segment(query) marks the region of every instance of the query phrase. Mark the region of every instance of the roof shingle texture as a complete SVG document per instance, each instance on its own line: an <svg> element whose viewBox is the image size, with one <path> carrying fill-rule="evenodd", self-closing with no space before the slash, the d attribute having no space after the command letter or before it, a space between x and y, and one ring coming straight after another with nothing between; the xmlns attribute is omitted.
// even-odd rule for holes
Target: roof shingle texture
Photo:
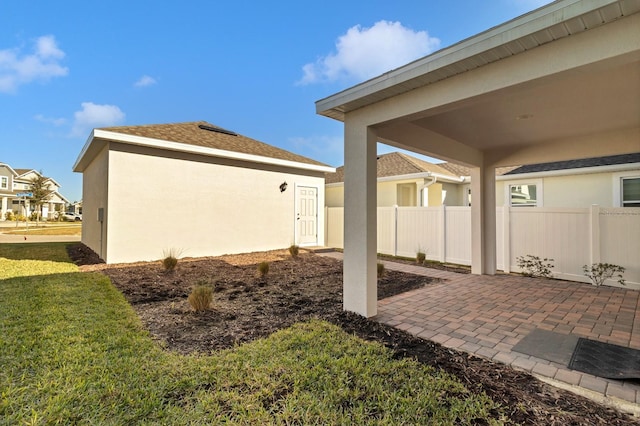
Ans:
<svg viewBox="0 0 640 426"><path fill-rule="evenodd" d="M452 163L442 163L434 164L411 156L403 153L393 152L392 153L384 154L377 157L377 178L423 173L434 173L454 178L458 178L470 175L470 168L460 165ZM325 176L325 183L335 183L344 182L344 166L337 168L335 173L327 173ZM515 168L516 167L502 167L495 170L497 175L501 175Z"/></svg>
<svg viewBox="0 0 640 426"><path fill-rule="evenodd" d="M640 153L633 153L631 154L627 154L581 159L544 163L525 165L519 167L506 174L510 175L541 172L592 167L626 164L640 162Z"/></svg>
<svg viewBox="0 0 640 426"><path fill-rule="evenodd" d="M229 131L204 121L193 122L131 126L124 126L101 128L100 130L155 139L221 150L234 152L314 165L326 166L326 164L317 161L239 134L228 134ZM223 130L221 132L202 129L201 125Z"/></svg>

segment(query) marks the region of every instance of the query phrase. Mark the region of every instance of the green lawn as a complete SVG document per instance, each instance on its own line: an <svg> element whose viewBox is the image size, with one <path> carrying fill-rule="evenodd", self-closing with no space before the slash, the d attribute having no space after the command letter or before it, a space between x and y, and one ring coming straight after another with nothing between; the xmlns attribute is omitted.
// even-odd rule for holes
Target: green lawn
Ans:
<svg viewBox="0 0 640 426"><path fill-rule="evenodd" d="M81 236L82 224L77 222L48 222L37 225L31 225L28 227L23 226L14 228L6 228L2 233L17 235L74 235Z"/></svg>
<svg viewBox="0 0 640 426"><path fill-rule="evenodd" d="M131 307L105 276L97 273L81 273L69 262L59 262L65 251L63 244L45 244L27 251L29 261L15 260L23 245L0 245L0 262L11 262L12 277L3 272L0 286L0 424L209 424L214 423L253 424L499 424L500 409L485 396L471 393L461 384L449 376L408 360L394 360L391 352L380 345L360 340L325 322L319 321L299 324L259 341L210 355L185 356L166 352L150 339ZM50 268L53 273L33 275L30 271Z"/></svg>

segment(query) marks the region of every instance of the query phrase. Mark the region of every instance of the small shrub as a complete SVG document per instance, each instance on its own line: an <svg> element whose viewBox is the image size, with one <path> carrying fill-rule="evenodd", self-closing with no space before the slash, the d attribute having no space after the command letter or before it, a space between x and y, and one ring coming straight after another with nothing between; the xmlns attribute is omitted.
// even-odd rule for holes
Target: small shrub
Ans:
<svg viewBox="0 0 640 426"><path fill-rule="evenodd" d="M163 252L163 256L162 263L165 270L169 271L173 271L176 267L178 262L178 258L180 254L180 251L174 249L170 249Z"/></svg>
<svg viewBox="0 0 640 426"><path fill-rule="evenodd" d="M203 311L209 308L213 298L213 291L210 286L202 285L197 285L193 290L188 297L188 301L192 308L197 312Z"/></svg>
<svg viewBox="0 0 640 426"><path fill-rule="evenodd" d="M377 264L377 277L380 278L384 275L385 267L383 263L379 262Z"/></svg>
<svg viewBox="0 0 640 426"><path fill-rule="evenodd" d="M551 278L552 276L551 268L553 268L553 259L546 258L542 259L537 256L529 255L517 257L517 266L521 269L524 276L533 277L542 277Z"/></svg>
<svg viewBox="0 0 640 426"><path fill-rule="evenodd" d="M5 219L9 221L13 221L15 220L15 216L13 211L10 210L5 213Z"/></svg>
<svg viewBox="0 0 640 426"><path fill-rule="evenodd" d="M595 263L591 265L583 265L583 270L586 276L591 279L591 280L595 286L601 286L606 280L616 276L620 285L625 285L625 280L622 278L625 271L625 268L621 266L607 263Z"/></svg>
<svg viewBox="0 0 640 426"><path fill-rule="evenodd" d="M426 258L426 254L423 252L422 251L418 251L416 254L416 261L417 263L422 265L424 262Z"/></svg>
<svg viewBox="0 0 640 426"><path fill-rule="evenodd" d="M264 277L268 274L269 270L269 262L264 261L259 264L258 265L258 272L260 276L260 277Z"/></svg>
<svg viewBox="0 0 640 426"><path fill-rule="evenodd" d="M299 246L294 244L289 247L289 252L292 257L296 258L299 254Z"/></svg>

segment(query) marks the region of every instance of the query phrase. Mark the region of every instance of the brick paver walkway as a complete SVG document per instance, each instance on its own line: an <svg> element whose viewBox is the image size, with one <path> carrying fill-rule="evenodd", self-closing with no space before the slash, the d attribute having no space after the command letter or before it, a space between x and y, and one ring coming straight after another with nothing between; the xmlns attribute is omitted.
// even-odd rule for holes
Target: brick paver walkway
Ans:
<svg viewBox="0 0 640 426"><path fill-rule="evenodd" d="M513 351L513 346L536 328L593 339L633 348L640 349L640 314L637 313L640 301L640 292L623 288L601 287L566 281L523 277L515 275L481 275L459 274L392 262L384 261L386 268L438 278L439 282L379 301L377 314L374 319L443 345L495 361L507 364L581 393L606 396L609 402L623 403L633 411L640 411L640 386L629 382L604 379L569 369L563 365ZM340 259L342 253L322 253Z"/></svg>

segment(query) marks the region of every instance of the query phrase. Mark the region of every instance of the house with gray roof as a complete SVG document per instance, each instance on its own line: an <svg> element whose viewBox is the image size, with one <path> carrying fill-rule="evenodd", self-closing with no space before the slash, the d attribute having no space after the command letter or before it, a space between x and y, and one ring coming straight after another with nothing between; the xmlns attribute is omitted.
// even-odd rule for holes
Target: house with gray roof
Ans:
<svg viewBox="0 0 640 426"><path fill-rule="evenodd" d="M605 207L640 207L640 152L627 154L496 168L496 206L508 205L515 207L535 206L540 207L582 208L596 204ZM399 152L377 155L377 207L401 206L469 206L471 202L470 184L471 169L462 165L446 162L436 164ZM340 166L334 173L326 173L326 207L344 207L344 166Z"/></svg>
<svg viewBox="0 0 640 426"><path fill-rule="evenodd" d="M29 197L19 196L18 194L28 193L33 179L39 177L44 177L46 186L50 192L48 200L41 205L39 209L40 219L46 220L51 219L55 219L60 212L64 211L65 206L70 202L60 193L60 184L52 178L44 176L38 171L34 169L14 168L8 164L0 162L0 220L4 221L8 218L14 218L22 216L29 217L38 209L36 205L30 201Z"/></svg>
<svg viewBox="0 0 640 426"><path fill-rule="evenodd" d="M83 174L83 222L82 241L108 263L120 263L161 259L170 250L187 257L198 257L286 248L293 244L304 246L324 245L324 209L324 173L336 171L333 167L203 121L196 122L101 128L93 130L78 157L73 170Z"/></svg>
<svg viewBox="0 0 640 426"><path fill-rule="evenodd" d="M463 176L457 175L438 164L434 164L400 152L377 155L377 207L398 206L431 206L444 204L451 205L463 205L461 185L469 181ZM327 207L344 207L344 165L336 169L335 173L326 173L326 191L325 198Z"/></svg>

